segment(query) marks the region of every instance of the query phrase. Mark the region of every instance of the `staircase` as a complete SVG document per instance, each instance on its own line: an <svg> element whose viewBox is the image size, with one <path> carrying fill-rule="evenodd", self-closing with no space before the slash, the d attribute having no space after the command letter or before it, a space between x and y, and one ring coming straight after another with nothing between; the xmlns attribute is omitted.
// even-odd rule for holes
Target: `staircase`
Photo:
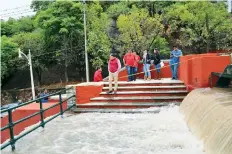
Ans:
<svg viewBox="0 0 232 154"><path fill-rule="evenodd" d="M79 113L88 112L107 112L139 113L143 111L137 109L142 109L146 108L155 107L168 106L166 105L174 104L179 105L188 93L186 87L182 81L166 79L164 80L139 81L133 82L119 82L117 94L107 94L107 91L109 91L109 86L107 82L104 82L104 86L102 91L99 96L91 99L90 103L83 104L79 104L75 112ZM153 110L152 112L157 112Z"/></svg>

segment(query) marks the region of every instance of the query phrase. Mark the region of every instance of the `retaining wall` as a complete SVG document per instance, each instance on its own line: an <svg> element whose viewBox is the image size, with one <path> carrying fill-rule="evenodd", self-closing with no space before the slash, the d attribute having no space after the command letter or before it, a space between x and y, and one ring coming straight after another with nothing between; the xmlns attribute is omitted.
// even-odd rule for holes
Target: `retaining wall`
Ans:
<svg viewBox="0 0 232 154"><path fill-rule="evenodd" d="M189 93L187 97L183 101L180 107L180 111L184 114L187 124L191 130L198 139L203 140L205 150L207 154L232 154L232 89L225 89L215 88L211 89L207 88L205 89L196 89Z"/></svg>

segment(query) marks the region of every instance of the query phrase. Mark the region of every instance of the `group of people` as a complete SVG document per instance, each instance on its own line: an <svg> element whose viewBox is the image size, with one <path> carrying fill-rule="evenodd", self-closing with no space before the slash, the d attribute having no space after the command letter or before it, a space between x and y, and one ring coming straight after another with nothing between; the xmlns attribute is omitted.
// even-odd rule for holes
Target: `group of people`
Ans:
<svg viewBox="0 0 232 154"><path fill-rule="evenodd" d="M150 68L153 64L157 73L157 75L155 79L160 79L160 75L162 64L159 51L156 47L156 49L154 49L153 54L148 53L147 50L143 51L143 55L141 60L140 56L137 53L129 49L127 53L125 54L123 58L123 62L126 67L128 75L128 82L135 81L136 79L136 75L138 71L138 65L139 63L143 63L144 80L151 80L151 72ZM117 84L118 79L118 75L121 68L121 63L119 59L117 58L115 53L111 53L110 56L108 63L109 81L109 89L108 93L117 93L118 83ZM178 75L179 57L182 56L182 51L180 50L175 46L174 45L173 49L170 54L170 66L172 74L172 78L173 80L177 80L178 78L177 73ZM100 68L95 72L94 77L94 81L97 82L102 81L102 69ZM114 92L113 90L112 86L112 82L114 79Z"/></svg>

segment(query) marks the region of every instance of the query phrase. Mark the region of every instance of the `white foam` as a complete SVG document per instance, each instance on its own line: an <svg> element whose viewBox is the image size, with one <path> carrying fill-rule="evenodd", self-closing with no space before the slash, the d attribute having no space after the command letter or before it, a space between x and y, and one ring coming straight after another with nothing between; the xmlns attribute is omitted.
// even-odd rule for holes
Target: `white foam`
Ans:
<svg viewBox="0 0 232 154"><path fill-rule="evenodd" d="M88 113L76 115L66 115L64 119L58 118L46 125L44 131L38 130L33 132L20 140L16 144L16 153L19 154L77 154L86 154L90 153L105 154L136 154L134 153L143 154L203 154L202 149L202 143L193 136L189 130L182 116L179 112L179 107L175 106L161 108L160 114L119 114L113 113L109 114L99 113ZM8 147L2 151L3 154L12 153L10 147ZM155 110L158 108L152 108ZM147 110L152 110L151 108Z"/></svg>

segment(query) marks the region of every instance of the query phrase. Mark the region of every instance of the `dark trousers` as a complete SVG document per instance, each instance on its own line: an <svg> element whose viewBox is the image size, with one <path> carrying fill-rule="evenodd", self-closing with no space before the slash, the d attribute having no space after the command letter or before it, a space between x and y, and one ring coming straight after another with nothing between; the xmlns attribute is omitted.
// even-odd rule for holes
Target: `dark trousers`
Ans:
<svg viewBox="0 0 232 154"><path fill-rule="evenodd" d="M134 78L134 82L136 79L136 75L138 71L138 67L134 67L134 73L133 71L134 76L133 80Z"/></svg>
<svg viewBox="0 0 232 154"><path fill-rule="evenodd" d="M128 74L128 81L132 81L135 80L135 74L134 76L135 72L135 67L127 66L126 66Z"/></svg>

